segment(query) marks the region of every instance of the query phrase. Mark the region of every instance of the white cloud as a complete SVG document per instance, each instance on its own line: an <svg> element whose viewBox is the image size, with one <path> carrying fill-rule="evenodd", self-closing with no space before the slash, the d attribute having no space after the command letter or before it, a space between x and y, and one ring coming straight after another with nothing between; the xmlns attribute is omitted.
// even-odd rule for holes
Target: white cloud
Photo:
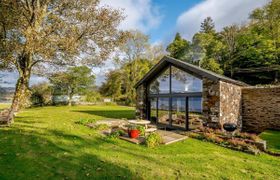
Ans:
<svg viewBox="0 0 280 180"><path fill-rule="evenodd" d="M120 28L124 30L136 29L140 30L144 32L148 32L151 29L158 27L161 22L162 18L162 17L159 13L158 8L154 5L153 5L151 0L101 0L101 5L106 5L110 6L114 8L121 9L124 11L124 15L126 16L125 20L121 23Z"/></svg>
<svg viewBox="0 0 280 180"><path fill-rule="evenodd" d="M15 87L18 77L18 73L16 72L11 72L4 71L0 72L0 87ZM38 76L36 75L32 75L30 81L30 86L31 86L35 84L44 82L48 82L48 79L45 77Z"/></svg>
<svg viewBox="0 0 280 180"><path fill-rule="evenodd" d="M193 34L200 30L200 24L206 17L210 16L214 20L216 27L218 31L227 25L244 23L248 20L249 14L253 9L260 7L266 4L270 0L205 0L192 8L181 14L177 20L177 31L181 33L185 38L190 39L192 38Z"/></svg>

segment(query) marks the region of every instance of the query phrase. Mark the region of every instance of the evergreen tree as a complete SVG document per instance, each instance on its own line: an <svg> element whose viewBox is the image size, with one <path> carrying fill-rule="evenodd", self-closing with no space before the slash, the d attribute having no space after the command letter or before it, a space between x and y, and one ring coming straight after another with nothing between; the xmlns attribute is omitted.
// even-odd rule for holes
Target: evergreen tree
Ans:
<svg viewBox="0 0 280 180"><path fill-rule="evenodd" d="M201 33L215 33L215 27L213 19L210 17L205 18L207 19L203 19L205 20L201 23L200 30Z"/></svg>
<svg viewBox="0 0 280 180"><path fill-rule="evenodd" d="M188 52L190 47L190 43L187 40L183 39L179 33L177 33L172 43L169 44L166 49L170 56L174 58L182 60L186 60L186 56Z"/></svg>

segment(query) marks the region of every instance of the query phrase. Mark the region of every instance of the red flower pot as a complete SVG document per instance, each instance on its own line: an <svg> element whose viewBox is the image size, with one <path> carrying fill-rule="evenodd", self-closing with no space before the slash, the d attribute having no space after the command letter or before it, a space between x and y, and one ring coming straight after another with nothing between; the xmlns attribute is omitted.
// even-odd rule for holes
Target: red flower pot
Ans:
<svg viewBox="0 0 280 180"><path fill-rule="evenodd" d="M134 130L130 130L129 133L129 137L131 138L135 138L139 137L140 131L136 129Z"/></svg>

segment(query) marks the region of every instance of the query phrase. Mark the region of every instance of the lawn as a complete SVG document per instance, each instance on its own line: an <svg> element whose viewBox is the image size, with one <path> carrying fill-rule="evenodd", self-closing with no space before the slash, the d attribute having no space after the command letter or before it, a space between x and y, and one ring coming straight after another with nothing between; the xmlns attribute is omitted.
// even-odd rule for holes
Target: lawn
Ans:
<svg viewBox="0 0 280 180"><path fill-rule="evenodd" d="M0 111L4 109L9 107L9 104L1 103L0 104Z"/></svg>
<svg viewBox="0 0 280 180"><path fill-rule="evenodd" d="M264 154L259 156L255 156L223 148L207 142L191 139L154 149L149 149L143 146L133 144L120 140L109 140L104 138L95 131L86 127L73 123L82 118L92 118L97 120L111 118L133 118L134 114L134 108L115 106L76 106L74 107L48 107L27 109L18 114L12 127L0 128L0 179L188 179L279 179L280 175L280 158Z"/></svg>
<svg viewBox="0 0 280 180"><path fill-rule="evenodd" d="M267 141L267 147L269 151L276 152L280 153L280 133L279 131L275 131L269 130L264 132L259 136L263 139Z"/></svg>

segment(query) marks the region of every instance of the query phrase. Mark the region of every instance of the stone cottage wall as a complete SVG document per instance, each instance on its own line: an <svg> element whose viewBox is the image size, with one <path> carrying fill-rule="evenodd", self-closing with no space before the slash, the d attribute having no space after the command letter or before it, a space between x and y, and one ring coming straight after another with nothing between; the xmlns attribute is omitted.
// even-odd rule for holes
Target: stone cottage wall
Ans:
<svg viewBox="0 0 280 180"><path fill-rule="evenodd" d="M219 122L220 100L219 81L215 81L204 78L203 79L203 90L202 94L203 102L203 109L204 123L208 126L212 128L219 128Z"/></svg>
<svg viewBox="0 0 280 180"><path fill-rule="evenodd" d="M225 82L221 81L220 82L220 113L219 117L220 119L220 123L221 127L224 123L233 123L238 125L239 129L241 128L242 124L242 118L241 114L242 110L242 87L240 86Z"/></svg>
<svg viewBox="0 0 280 180"><path fill-rule="evenodd" d="M280 87L268 88L260 88L252 87L250 88L244 88L242 91L242 111L243 121L242 130L248 132L252 132L259 133L267 129L271 129L280 130Z"/></svg>
<svg viewBox="0 0 280 180"><path fill-rule="evenodd" d="M146 116L147 108L146 95L147 89L146 91L146 86L142 84L142 85L139 86L136 90L136 118L140 118L144 119L148 118Z"/></svg>

